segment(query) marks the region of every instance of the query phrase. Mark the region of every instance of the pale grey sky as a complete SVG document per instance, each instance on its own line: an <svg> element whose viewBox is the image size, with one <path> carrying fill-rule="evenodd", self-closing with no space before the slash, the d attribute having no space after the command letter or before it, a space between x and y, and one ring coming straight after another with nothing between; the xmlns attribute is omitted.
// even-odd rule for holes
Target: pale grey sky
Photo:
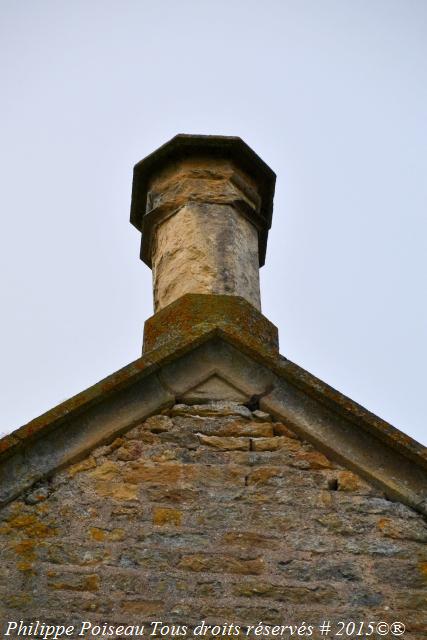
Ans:
<svg viewBox="0 0 427 640"><path fill-rule="evenodd" d="M272 231L261 277L263 313L279 327L281 353L418 440L427 444L425 421L427 338L426 273L427 269L426 174L427 124L427 3L421 0L209 0L120 0L0 0L0 157L2 233L1 238L1 432L8 432L140 356L143 322L152 313L151 272L138 258L140 234L128 223L133 164L179 132L239 135L275 170L278 175Z"/></svg>

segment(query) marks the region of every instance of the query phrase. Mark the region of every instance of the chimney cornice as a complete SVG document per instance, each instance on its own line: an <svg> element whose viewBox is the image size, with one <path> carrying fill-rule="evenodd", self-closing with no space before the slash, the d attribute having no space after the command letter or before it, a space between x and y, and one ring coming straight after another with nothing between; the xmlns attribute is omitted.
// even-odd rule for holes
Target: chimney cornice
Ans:
<svg viewBox="0 0 427 640"><path fill-rule="evenodd" d="M193 158L204 158L230 161L237 168L247 174L256 184L260 199L259 211L246 207L244 202L235 203L241 208L241 213L251 221L258 230L258 242L259 266L263 266L265 261L268 233L271 226L276 175L266 163L239 137L225 136L178 134L173 138L134 166L132 190L130 221L142 233L141 252L140 257L151 268L151 241L156 220L162 220L165 214L161 207L155 210L146 204L151 179L160 173L169 165Z"/></svg>

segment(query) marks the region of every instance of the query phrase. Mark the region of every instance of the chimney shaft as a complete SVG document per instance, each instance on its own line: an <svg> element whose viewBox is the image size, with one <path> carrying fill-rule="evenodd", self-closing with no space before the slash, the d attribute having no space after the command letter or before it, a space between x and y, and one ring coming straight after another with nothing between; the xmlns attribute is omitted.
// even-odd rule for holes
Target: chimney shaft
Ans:
<svg viewBox="0 0 427 640"><path fill-rule="evenodd" d="M154 307L155 313L186 294L206 294L240 296L260 311L259 268L264 262L268 230L271 224L272 202L274 192L275 174L240 138L215 136L194 136L180 134L135 166L132 197L131 220L142 232L141 257L153 270Z"/></svg>
<svg viewBox="0 0 427 640"><path fill-rule="evenodd" d="M240 295L260 310L258 242L258 232L254 225L245 215L245 208L259 209L259 197L256 186L250 178L236 169L230 161L205 158L193 158L170 165L150 182L147 199L151 210L164 212L165 217L154 229L151 246L151 258L153 274L154 306L155 313L186 293Z"/></svg>

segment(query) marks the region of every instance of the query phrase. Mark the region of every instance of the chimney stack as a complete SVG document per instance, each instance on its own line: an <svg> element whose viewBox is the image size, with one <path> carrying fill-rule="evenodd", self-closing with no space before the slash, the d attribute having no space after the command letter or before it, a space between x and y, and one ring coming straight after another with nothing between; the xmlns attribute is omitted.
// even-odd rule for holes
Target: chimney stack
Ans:
<svg viewBox="0 0 427 640"><path fill-rule="evenodd" d="M251 313L260 312L259 268L264 264L268 233L271 224L275 179L275 173L238 137L191 135L179 134L136 165L134 169L131 210L131 221L142 233L140 258L153 270L154 319L161 312L183 298L194 301L197 295L198 305L207 305L207 295L214 305L225 296L246 301L251 306Z"/></svg>

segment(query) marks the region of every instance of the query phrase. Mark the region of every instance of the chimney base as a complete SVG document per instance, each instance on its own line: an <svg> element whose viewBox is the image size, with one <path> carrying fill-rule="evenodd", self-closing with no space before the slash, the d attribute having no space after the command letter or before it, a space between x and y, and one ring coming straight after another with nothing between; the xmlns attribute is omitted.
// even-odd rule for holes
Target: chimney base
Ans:
<svg viewBox="0 0 427 640"><path fill-rule="evenodd" d="M145 357L151 351L162 349L173 343L177 345L178 351L180 344L191 342L196 345L205 341L208 335L222 335L232 342L244 343L251 352L270 357L279 357L278 329L254 307L244 299L239 296L199 294L186 294L159 311L146 321L144 327L144 334L143 353Z"/></svg>

